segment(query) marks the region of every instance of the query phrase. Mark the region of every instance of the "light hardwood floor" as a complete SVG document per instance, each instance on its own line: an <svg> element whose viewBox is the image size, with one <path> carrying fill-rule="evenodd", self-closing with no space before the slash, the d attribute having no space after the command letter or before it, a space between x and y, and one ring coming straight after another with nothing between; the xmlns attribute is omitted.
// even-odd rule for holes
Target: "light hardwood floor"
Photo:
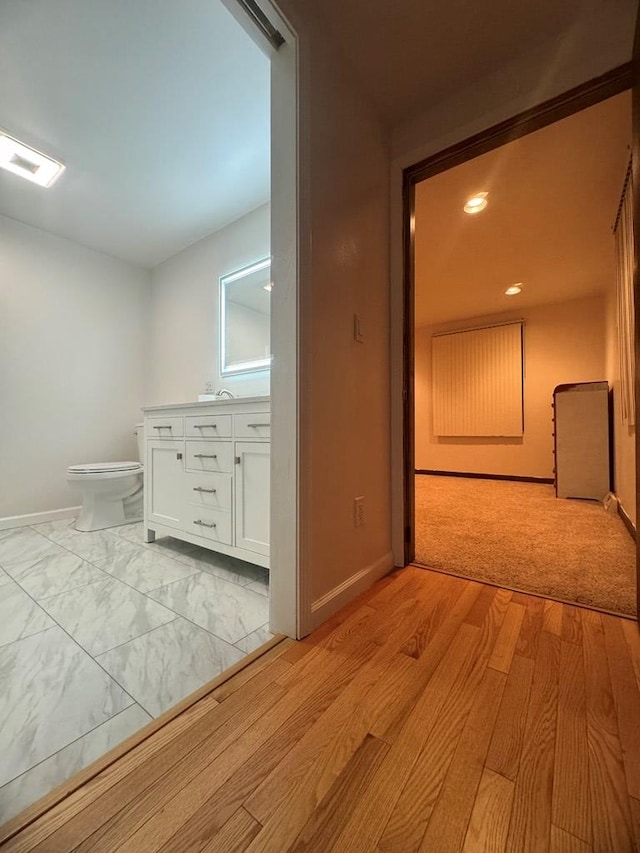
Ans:
<svg viewBox="0 0 640 853"><path fill-rule="evenodd" d="M132 853L335 851L464 851L526 851L627 853L640 845L640 635L631 621L410 567L387 578L303 642L285 641L213 691L61 799L41 816L5 827L3 852L125 851Z"/></svg>

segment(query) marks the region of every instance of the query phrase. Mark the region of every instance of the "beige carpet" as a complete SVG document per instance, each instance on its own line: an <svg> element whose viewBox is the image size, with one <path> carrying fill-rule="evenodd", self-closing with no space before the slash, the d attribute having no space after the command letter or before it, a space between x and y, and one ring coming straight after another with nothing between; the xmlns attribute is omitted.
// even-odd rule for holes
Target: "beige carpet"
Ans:
<svg viewBox="0 0 640 853"><path fill-rule="evenodd" d="M606 513L597 502L556 499L553 486L535 484L424 475L416 475L416 561L427 566L489 582L635 616L635 545L618 515Z"/></svg>

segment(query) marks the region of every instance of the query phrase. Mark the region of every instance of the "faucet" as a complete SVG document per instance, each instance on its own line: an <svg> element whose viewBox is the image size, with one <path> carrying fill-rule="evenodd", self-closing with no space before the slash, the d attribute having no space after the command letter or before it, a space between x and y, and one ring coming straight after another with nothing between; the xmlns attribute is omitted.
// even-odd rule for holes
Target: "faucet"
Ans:
<svg viewBox="0 0 640 853"><path fill-rule="evenodd" d="M227 398L231 399L235 397L234 396L233 393L226 389L220 389L215 392L215 396L219 398Z"/></svg>

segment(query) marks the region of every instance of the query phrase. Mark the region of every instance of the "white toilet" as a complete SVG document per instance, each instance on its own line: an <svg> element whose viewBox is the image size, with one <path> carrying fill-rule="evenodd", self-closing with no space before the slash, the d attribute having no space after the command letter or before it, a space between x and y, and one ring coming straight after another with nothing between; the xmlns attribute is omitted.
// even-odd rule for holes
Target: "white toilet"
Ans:
<svg viewBox="0 0 640 853"><path fill-rule="evenodd" d="M67 479L72 488L79 489L82 493L82 509L75 525L76 530L87 532L140 521L143 517L143 466L140 462L127 461L108 463L93 463L70 466L67 471ZM135 430L137 438L139 460L143 459L144 442L143 425L138 423Z"/></svg>

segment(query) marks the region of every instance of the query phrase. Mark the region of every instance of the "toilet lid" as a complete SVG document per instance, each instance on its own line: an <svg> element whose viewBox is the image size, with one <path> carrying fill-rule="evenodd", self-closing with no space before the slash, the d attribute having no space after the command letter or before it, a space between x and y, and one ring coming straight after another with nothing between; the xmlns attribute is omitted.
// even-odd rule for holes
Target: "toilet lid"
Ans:
<svg viewBox="0 0 640 853"><path fill-rule="evenodd" d="M68 470L70 473L77 474L102 473L125 472L134 472L142 470L142 466L139 462L126 461L124 462L98 463L91 463L75 465L70 466Z"/></svg>

